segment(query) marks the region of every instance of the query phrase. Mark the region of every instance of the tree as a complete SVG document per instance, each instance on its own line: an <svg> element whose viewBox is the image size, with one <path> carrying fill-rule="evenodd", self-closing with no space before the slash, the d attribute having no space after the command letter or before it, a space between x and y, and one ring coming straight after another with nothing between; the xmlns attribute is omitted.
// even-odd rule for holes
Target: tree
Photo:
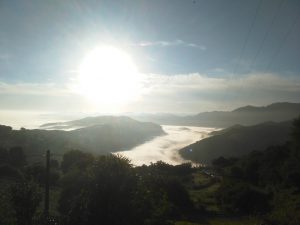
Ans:
<svg viewBox="0 0 300 225"><path fill-rule="evenodd" d="M9 149L9 154L8 158L9 164L18 168L23 168L26 163L26 157L23 151L22 147L13 147Z"/></svg>
<svg viewBox="0 0 300 225"><path fill-rule="evenodd" d="M62 190L59 202L59 211L62 216L62 221L64 225L76 225L87 224L92 225L105 224L116 225L120 224L125 225L164 225L169 224L167 220L170 215L170 210L174 207L178 208L178 201L186 201L187 193L182 190L182 186L175 182L170 182L165 179L165 176L161 176L156 171L152 173L141 173L139 169L133 168L128 159L118 155L107 155L98 157L84 169L80 169L74 164L65 174L61 182Z"/></svg>
<svg viewBox="0 0 300 225"><path fill-rule="evenodd" d="M59 203L59 209L64 218L63 219L64 224L87 224L94 225L103 223L104 224L142 224L140 223L136 223L137 219L134 216L135 209L132 205L132 200L136 191L136 177L129 162L126 158L119 156L109 155L96 158L94 162L88 165L85 170L78 170L78 166L74 165L73 170L69 169L62 182L63 189Z"/></svg>
<svg viewBox="0 0 300 225"><path fill-rule="evenodd" d="M42 196L38 187L35 183L29 181L25 181L23 182L19 182L12 185L11 190L11 200L13 208L15 212L16 222L17 225L32 225L33 217L40 202L42 198Z"/></svg>
<svg viewBox="0 0 300 225"><path fill-rule="evenodd" d="M63 155L63 160L61 164L61 168L64 173L68 172L70 170L74 168L72 167L76 167L79 169L83 170L86 168L93 162L94 158L92 154L82 152L78 150L71 150Z"/></svg>
<svg viewBox="0 0 300 225"><path fill-rule="evenodd" d="M249 215L254 214L264 214L270 210L270 203L271 195L248 184L244 183L239 183L235 181L233 182L227 182L223 183L218 192L217 197L222 207L227 210L231 212L245 214Z"/></svg>
<svg viewBox="0 0 300 225"><path fill-rule="evenodd" d="M8 152L6 148L0 147L0 164L4 164L8 163L8 156L9 156Z"/></svg>
<svg viewBox="0 0 300 225"><path fill-rule="evenodd" d="M300 158L300 116L299 114L298 118L297 118L293 121L292 136L292 142L294 145L294 153L295 157Z"/></svg>

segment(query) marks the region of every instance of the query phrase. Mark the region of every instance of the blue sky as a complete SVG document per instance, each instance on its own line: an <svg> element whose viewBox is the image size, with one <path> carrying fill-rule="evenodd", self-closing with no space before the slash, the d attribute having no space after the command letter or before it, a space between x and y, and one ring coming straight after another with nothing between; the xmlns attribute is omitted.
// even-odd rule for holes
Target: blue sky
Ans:
<svg viewBox="0 0 300 225"><path fill-rule="evenodd" d="M76 111L93 110L82 96L72 95L66 89L85 54L98 45L112 45L129 53L142 74L148 75L146 83L154 87L137 102L131 102L118 111L180 112L191 113L209 110L230 109L245 104L268 104L275 101L300 101L300 62L300 1L296 0L126 0L105 1L95 0L42 1L1 0L0 6L0 98L1 110L25 110L56 111L69 103L68 111ZM97 110L104 112L109 111L98 106ZM168 86L161 81L168 78Z"/></svg>

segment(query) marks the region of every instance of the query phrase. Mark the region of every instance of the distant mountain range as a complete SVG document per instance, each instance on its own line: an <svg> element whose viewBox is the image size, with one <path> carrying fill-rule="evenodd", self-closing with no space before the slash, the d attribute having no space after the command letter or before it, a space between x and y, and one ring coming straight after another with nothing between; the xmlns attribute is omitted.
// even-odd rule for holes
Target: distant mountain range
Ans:
<svg viewBox="0 0 300 225"><path fill-rule="evenodd" d="M165 134L161 127L157 124L146 122L139 122L127 117L120 117L106 116L104 117L91 117L78 120L60 123L54 123L41 125L44 129L27 130L29 129L13 130L11 127L0 125L0 146L8 148L15 146L19 146L23 147L26 153L39 153L49 149L53 152L63 153L65 151L72 149L77 149L97 153L105 153L119 151L129 149L145 142L153 138L153 137ZM74 128L76 127L83 127L78 129L67 131L57 129ZM47 128L57 130L44 130Z"/></svg>
<svg viewBox="0 0 300 225"><path fill-rule="evenodd" d="M42 124L39 128L54 130L54 129L59 130L67 130L81 128L99 125L111 124L116 125L127 125L129 126L134 124L135 125L150 125L148 124L155 125L152 123L146 122L140 122L126 116L97 116L93 117L87 117L82 119L63 122L58 122Z"/></svg>
<svg viewBox="0 0 300 225"><path fill-rule="evenodd" d="M212 132L212 136L208 138L201 140L182 149L179 152L182 157L199 163L210 164L212 160L221 156L228 157L237 157L245 155L250 152L254 150L263 150L267 147L274 145L283 144L288 140L290 133L292 122L288 121L289 122L282 122L278 123L272 122L268 122L252 126L248 126L236 125L223 130Z"/></svg>
<svg viewBox="0 0 300 225"><path fill-rule="evenodd" d="M196 126L215 127L224 128L232 126L236 124L247 125L253 125L264 122L268 121L279 122L290 120L296 117L300 114L300 103L293 103L284 102L280 103L274 103L270 105L261 107L251 106L247 106L236 109L232 111L221 111L205 112L194 115L186 116L178 116L170 114L145 114L131 117L141 121L148 121L166 125L177 125Z"/></svg>

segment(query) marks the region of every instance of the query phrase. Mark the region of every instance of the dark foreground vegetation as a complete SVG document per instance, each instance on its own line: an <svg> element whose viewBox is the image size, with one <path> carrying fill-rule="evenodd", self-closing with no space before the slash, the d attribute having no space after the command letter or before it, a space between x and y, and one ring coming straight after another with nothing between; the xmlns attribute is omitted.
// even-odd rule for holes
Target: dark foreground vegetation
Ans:
<svg viewBox="0 0 300 225"><path fill-rule="evenodd" d="M287 224L296 225L300 223L300 117L293 124L290 141L282 145L272 146L263 151L253 152L242 158L227 158L221 157L214 160L211 168L198 167L194 168L189 164L174 166L159 162L147 166L133 167L128 159L117 155L96 156L76 150L69 151L59 160L54 160L54 154L50 163L50 216L46 219L44 213L44 197L45 167L41 160L30 164L21 147L5 148L0 148L0 224L11 225L50 224L75 225L95 225L101 224L114 225L121 224L154 225L175 224L179 225L204 224L276 224L283 225Z"/></svg>

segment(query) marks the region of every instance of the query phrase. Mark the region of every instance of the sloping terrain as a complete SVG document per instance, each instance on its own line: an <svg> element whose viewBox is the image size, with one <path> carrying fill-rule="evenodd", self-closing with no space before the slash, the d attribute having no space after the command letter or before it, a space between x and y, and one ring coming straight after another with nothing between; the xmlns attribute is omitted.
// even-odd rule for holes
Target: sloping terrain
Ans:
<svg viewBox="0 0 300 225"><path fill-rule="evenodd" d="M98 153L106 153L129 149L136 146L157 136L164 134L164 132L160 126L152 123L140 122L127 117L119 118L116 117L104 118L101 124L94 124L90 122L85 122L89 119L82 119L79 126L87 125L83 128L68 131L60 130L42 130L38 129L32 130L23 129L19 130L14 130L10 127L1 125L0 130L0 146L8 148L15 146L22 146L26 153L37 153L49 149L53 152L59 152L61 153L67 150L76 149Z"/></svg>
<svg viewBox="0 0 300 225"><path fill-rule="evenodd" d="M219 131L213 132L211 137L201 140L180 150L180 155L186 159L201 163L209 164L212 160L221 156L228 157L238 157L246 154L254 150L262 150L269 146L274 145L282 144L288 140L291 126L291 122L282 122L280 123L269 122L251 126L244 126L238 125Z"/></svg>
<svg viewBox="0 0 300 225"><path fill-rule="evenodd" d="M142 121L149 121L154 122L159 124L172 125L183 125L211 127L215 127L224 128L232 126L236 124L246 125L253 125L264 122L268 121L277 122L281 122L293 119L297 117L300 113L300 103L291 103L283 102L281 103L274 103L270 105L261 107L251 106L247 106L236 109L232 111L223 111L203 112L196 115L184 116L178 116L170 114L162 114L142 115L134 117L135 118Z"/></svg>

